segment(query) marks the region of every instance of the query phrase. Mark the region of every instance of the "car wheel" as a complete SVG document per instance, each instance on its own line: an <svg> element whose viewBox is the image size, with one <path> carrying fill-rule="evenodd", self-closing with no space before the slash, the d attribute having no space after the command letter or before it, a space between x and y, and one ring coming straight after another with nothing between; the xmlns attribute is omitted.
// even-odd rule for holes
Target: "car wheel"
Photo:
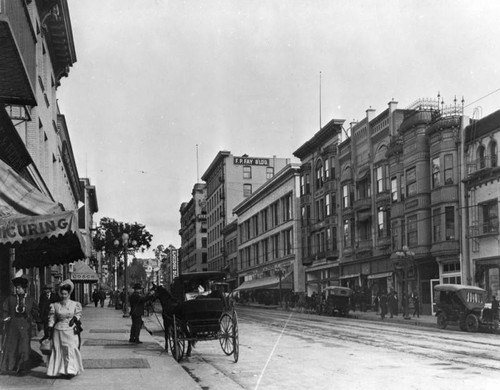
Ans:
<svg viewBox="0 0 500 390"><path fill-rule="evenodd" d="M476 315L472 314L468 314L470 315L467 315L465 323L466 327L466 330L469 332L475 332L478 330L479 326L479 321Z"/></svg>

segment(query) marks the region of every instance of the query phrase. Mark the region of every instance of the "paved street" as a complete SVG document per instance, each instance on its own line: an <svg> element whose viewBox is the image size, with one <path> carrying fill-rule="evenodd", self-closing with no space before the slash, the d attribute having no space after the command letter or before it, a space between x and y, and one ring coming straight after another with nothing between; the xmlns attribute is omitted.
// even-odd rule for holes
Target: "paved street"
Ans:
<svg viewBox="0 0 500 390"><path fill-rule="evenodd" d="M486 333L473 334L462 332L455 327L442 331L438 329L428 321L427 326L416 326L399 322L382 322L372 315L373 321L327 317L244 307L238 306L240 325L240 361L235 365L230 357L225 356L217 342L198 343L192 357L181 364L205 389L220 389L219 385L223 379L225 389L368 389L464 389L477 388L484 389L497 388L500 380L500 336Z"/></svg>

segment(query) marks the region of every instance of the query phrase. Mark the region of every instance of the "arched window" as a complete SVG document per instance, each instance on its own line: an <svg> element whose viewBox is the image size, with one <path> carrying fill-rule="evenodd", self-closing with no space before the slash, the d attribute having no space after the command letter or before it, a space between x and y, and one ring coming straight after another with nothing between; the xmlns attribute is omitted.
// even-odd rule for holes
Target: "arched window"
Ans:
<svg viewBox="0 0 500 390"><path fill-rule="evenodd" d="M477 150L477 165L479 169L485 168L486 167L485 154L485 147L482 145L480 145Z"/></svg>
<svg viewBox="0 0 500 390"><path fill-rule="evenodd" d="M488 153L490 160L490 166L493 167L497 167L498 165L498 155L497 144L495 140L492 140L489 144L488 149Z"/></svg>

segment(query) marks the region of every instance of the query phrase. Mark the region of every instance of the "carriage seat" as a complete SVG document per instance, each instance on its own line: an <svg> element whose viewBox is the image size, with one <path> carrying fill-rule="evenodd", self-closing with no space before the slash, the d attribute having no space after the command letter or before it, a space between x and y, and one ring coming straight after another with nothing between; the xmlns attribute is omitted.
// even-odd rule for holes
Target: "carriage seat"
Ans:
<svg viewBox="0 0 500 390"><path fill-rule="evenodd" d="M219 320L223 312L224 308L223 302L218 298L213 298L203 297L203 299L196 299L187 301L182 304L182 316L184 320L188 322L191 330L196 333L201 332L216 332L220 329Z"/></svg>

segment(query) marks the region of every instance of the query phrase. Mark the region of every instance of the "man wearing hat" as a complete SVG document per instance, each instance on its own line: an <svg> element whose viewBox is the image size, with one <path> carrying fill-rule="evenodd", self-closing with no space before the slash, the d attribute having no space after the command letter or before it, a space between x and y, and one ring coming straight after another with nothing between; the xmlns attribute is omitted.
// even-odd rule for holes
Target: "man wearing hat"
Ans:
<svg viewBox="0 0 500 390"><path fill-rule="evenodd" d="M141 344L142 343L139 339L140 332L143 323L142 316L144 313L144 304L148 301L152 299L152 296L145 296L141 295L142 286L139 282L133 285L134 292L130 295L129 299L130 305L130 313L132 320L132 324L130 332L130 337L129 342Z"/></svg>
<svg viewBox="0 0 500 390"><path fill-rule="evenodd" d="M4 335L5 341L3 345L0 363L0 371L8 373L15 373L22 375L29 369L30 355L31 326L33 321L39 322L39 312L38 307L34 299L27 295L28 281L25 277L17 277L11 280L15 288L15 294L9 297L3 302L2 311L2 317L5 324L7 324L7 329Z"/></svg>
<svg viewBox="0 0 500 390"><path fill-rule="evenodd" d="M48 324L49 318L50 304L60 301L60 297L55 293L53 291L53 286L50 284L46 284L43 288L39 303L40 315L40 320L43 327L44 332L44 336L40 342L49 337Z"/></svg>

